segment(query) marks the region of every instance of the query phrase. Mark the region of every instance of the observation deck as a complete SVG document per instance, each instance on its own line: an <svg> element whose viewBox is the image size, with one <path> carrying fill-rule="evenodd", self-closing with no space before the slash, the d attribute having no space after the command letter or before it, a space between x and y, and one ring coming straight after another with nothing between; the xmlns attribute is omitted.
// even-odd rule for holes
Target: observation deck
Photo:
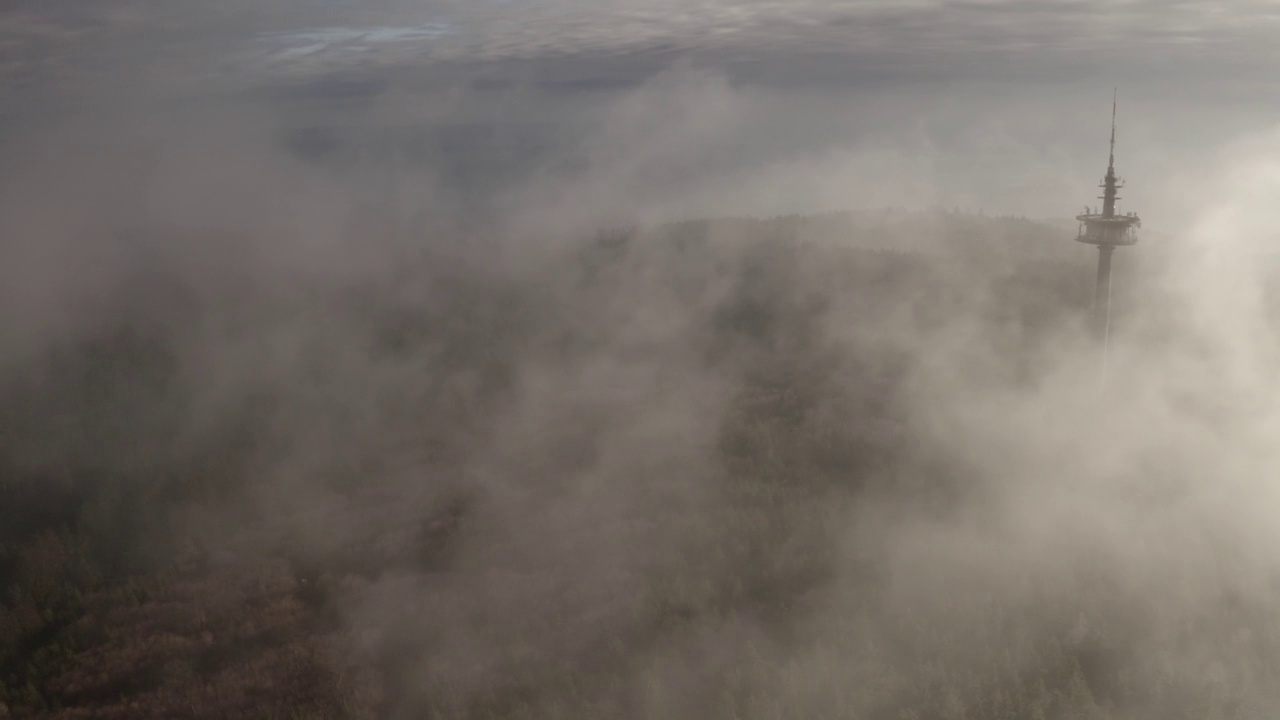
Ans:
<svg viewBox="0 0 1280 720"><path fill-rule="evenodd" d="M1076 242L1099 246L1109 246L1114 247L1135 245L1138 241L1137 229L1141 227L1141 219L1133 212L1121 215L1100 213L1085 213L1075 217L1080 223Z"/></svg>

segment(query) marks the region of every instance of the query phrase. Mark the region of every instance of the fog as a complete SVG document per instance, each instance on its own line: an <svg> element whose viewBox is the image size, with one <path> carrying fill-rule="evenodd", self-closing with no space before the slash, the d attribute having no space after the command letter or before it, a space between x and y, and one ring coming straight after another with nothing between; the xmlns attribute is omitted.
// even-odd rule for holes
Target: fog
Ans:
<svg viewBox="0 0 1280 720"><path fill-rule="evenodd" d="M1058 67L1011 72L840 71L840 58L706 45L699 52L627 51L506 59L480 53L333 70L121 79L156 53L60 55L108 58L80 85L35 59L34 85L4 87L30 104L4 115L0 133L0 453L8 487L44 485L93 496L99 484L124 498L123 520L77 519L77 532L116 548L120 574L198 567L211 578L279 578L315 612L314 634L347 717L1266 717L1277 700L1279 533L1273 520L1279 469L1273 240L1280 232L1280 137L1249 83L1180 82L1137 66L1120 89L1117 166L1128 181L1120 208L1143 214L1143 242L1117 253L1115 332L1105 351L1085 330L1095 253L1073 242L1072 216L1093 200L1105 163L1112 80ZM721 5L702 4L675 27L718 27ZM770 217L843 212L829 225ZM219 33L268 27L231 14ZM486 19L467 22L512 22L514 11L494 2ZM191 715L217 715L220 700L204 694ZM277 2L276 25L305 13ZM178 55L194 66L208 56L202 46ZM388 24L411 9L380 4ZM304 26L339 22L331 7Z"/></svg>

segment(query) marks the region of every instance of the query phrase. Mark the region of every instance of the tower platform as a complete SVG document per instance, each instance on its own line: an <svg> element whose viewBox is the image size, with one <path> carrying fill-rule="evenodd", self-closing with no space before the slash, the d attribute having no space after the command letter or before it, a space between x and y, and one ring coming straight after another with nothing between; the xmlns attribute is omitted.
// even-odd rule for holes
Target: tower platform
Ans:
<svg viewBox="0 0 1280 720"><path fill-rule="evenodd" d="M1107 215L1100 213L1087 213L1075 217L1081 224L1075 241L1096 246L1127 246L1136 244L1138 240L1137 229L1141 227L1141 220L1134 212L1122 215Z"/></svg>

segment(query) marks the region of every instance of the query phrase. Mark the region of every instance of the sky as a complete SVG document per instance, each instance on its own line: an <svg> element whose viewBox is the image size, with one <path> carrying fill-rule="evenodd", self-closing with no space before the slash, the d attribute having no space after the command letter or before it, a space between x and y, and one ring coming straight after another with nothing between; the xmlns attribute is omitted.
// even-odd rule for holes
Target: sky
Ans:
<svg viewBox="0 0 1280 720"><path fill-rule="evenodd" d="M392 63L409 56L421 60L537 59L551 55L633 51L657 47L783 55L831 53L887 64L894 60L920 69L944 59L957 62L953 72L994 60L1027 64L1044 73L1094 66L1102 59L1148 71L1197 68L1209 72L1264 68L1278 56L1271 39L1280 22L1280 8L1259 0L1208 2L1201 0L796 0L788 2L757 0L373 0L277 0L207 4L145 0L113 0L90 4L61 1L10 0L0 14L5 70L11 84L44 73L47 81L112 64L143 60L152 65L197 60L249 73L269 70L273 59L297 62L291 70L321 70L323 52L301 53L302 48L358 42L367 54L360 63ZM336 53L323 61L337 65L350 60ZM255 42L268 33L276 42Z"/></svg>
<svg viewBox="0 0 1280 720"><path fill-rule="evenodd" d="M566 156L559 135L528 131L535 126L591 137L626 94L676 68L717 75L742 98L749 120L708 140L717 157L735 154L742 168L820 163L828 173L841 156L899 152L906 165L925 163L929 174L866 200L885 203L929 185L931 202L1016 214L1070 216L1086 203L1103 166L1111 92L1118 87L1121 95L1121 172L1135 178L1129 200L1152 206L1174 226L1194 169L1244 134L1264 132L1277 114L1280 6L1258 0L911 0L888 2L877 0L372 0L272 0L253 2L9 0L0 11L0 144L29 130L98 116L106 110L125 117L155 116L160 108L207 106L251 97L287 123L309 126L483 124L531 138L542 162ZM656 214L696 214L761 206L757 197L736 203L722 201L681 208L663 199ZM818 197L812 205L840 205L839 198ZM1079 188L1065 212L1069 188ZM778 212L797 205L779 200Z"/></svg>

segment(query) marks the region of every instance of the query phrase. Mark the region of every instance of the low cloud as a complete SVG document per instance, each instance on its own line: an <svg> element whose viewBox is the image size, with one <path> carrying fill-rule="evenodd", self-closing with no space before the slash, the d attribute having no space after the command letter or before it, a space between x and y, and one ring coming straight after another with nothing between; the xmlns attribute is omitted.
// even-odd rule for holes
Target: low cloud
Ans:
<svg viewBox="0 0 1280 720"><path fill-rule="evenodd" d="M184 115L185 124L53 126L10 148L3 204L3 365L16 398L5 424L10 461L45 478L91 470L124 484L170 475L219 488L207 504L173 513L187 541L226 564L287 559L298 582L322 586L335 667L365 675L379 716L473 716L786 717L906 709L955 714L999 699L1021 712L1034 705L1034 677L1075 691L1054 701L1061 712L1095 710L1093 692L1118 712L1156 712L1171 686L1208 705L1227 697L1266 708L1276 690L1255 673L1229 671L1268 627L1240 620L1272 604L1280 550L1272 525L1276 368L1267 276L1253 258L1275 232L1276 139L1266 135L1218 152L1185 234L1141 271L1106 367L1078 321L1088 288L1087 251L1075 267L1048 253L1016 265L1008 248L1033 223L926 211L962 197L987 202L964 157L993 158L985 177L1019 175L1088 194L1102 162L1057 169L1069 152L1024 139L1054 135L1057 106L1017 105L1019 122L972 105L881 93L861 140L699 174L778 140L773 122L828 118L705 69L676 68L598 110L566 152L499 194L480 223L456 206L438 166L395 174L379 163L310 162L281 148L281 118L258 107ZM759 215L845 198L857 209L900 202L923 213L886 213L814 241L763 219L653 227L658 221L712 210ZM700 5L669 23L744 29L777 8ZM550 38L613 39L592 26L625 4ZM999 6L947 6L990 31ZM930 254L882 252L907 235ZM1151 242L1123 252L1121 263L1155 254ZM94 371L121 362L109 384Z"/></svg>

